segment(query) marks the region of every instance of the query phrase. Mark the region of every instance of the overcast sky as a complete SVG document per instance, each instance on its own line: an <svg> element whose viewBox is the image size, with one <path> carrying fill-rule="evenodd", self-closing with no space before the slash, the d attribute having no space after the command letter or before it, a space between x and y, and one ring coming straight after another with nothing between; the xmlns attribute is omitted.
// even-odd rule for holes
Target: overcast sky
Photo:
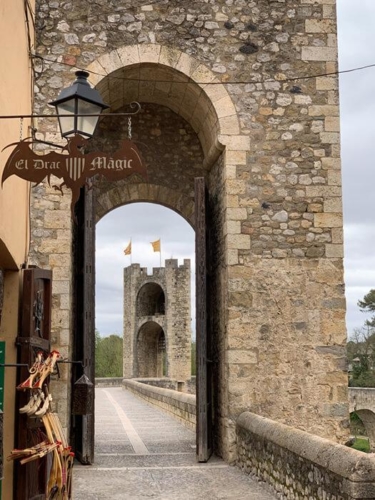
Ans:
<svg viewBox="0 0 375 500"><path fill-rule="evenodd" d="M179 264L183 265L183 259L191 259L192 271L192 302L195 298L194 290L195 266L195 242L193 229L183 218L173 211L159 205L148 203L133 203L119 208L111 212L98 222L96 229L96 326L102 337L113 333L122 334L123 300L123 268L128 266L132 263L138 263L143 267L147 267L150 274L153 267L160 267L160 254L152 249L151 241L161 240L161 254L163 267L165 259L174 258L179 260ZM123 251L129 243L132 238L132 257L124 255Z"/></svg>
<svg viewBox="0 0 375 500"><path fill-rule="evenodd" d="M349 336L355 327L360 327L366 317L357 307L357 303L371 288L375 288L375 195L375 154L375 68L340 75L341 139L343 173L345 256L345 272L347 307L347 327ZM178 258L181 265L183 258L190 258L192 262L192 279L194 279L194 233L190 226L176 213L158 205L141 203L128 205L113 211L102 219L97 226L96 326L103 337L112 333L122 334L123 267L130 265L130 258L124 256L123 250L132 238L133 250L131 260L150 270L159 266L159 253L153 253L150 242L162 237L162 258ZM375 43L374 39L375 15L375 0L337 0L339 27L339 47L340 71L375 63Z"/></svg>
<svg viewBox="0 0 375 500"><path fill-rule="evenodd" d="M375 288L375 198L374 194L375 184L375 157L374 153L375 141L375 67L365 70L340 75L341 137L343 176L344 226L345 244L345 274L347 305L347 328L349 336L354 328L362 326L366 316L358 310L357 303L371 288ZM338 17L340 70L348 69L375 63L375 43L374 38L375 16L375 0L338 0Z"/></svg>

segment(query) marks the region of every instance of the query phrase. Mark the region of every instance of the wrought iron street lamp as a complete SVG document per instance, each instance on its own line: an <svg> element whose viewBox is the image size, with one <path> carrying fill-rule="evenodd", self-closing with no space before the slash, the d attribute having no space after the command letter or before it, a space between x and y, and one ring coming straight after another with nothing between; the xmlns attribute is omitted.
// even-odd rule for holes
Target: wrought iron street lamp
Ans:
<svg viewBox="0 0 375 500"><path fill-rule="evenodd" d="M101 112L110 106L104 103L100 94L96 89L91 88L87 80L89 73L85 71L76 71L76 79L71 86L62 90L57 99L51 102L51 105L55 106L57 112L61 134L64 137L71 137L77 134L89 138L93 137Z"/></svg>

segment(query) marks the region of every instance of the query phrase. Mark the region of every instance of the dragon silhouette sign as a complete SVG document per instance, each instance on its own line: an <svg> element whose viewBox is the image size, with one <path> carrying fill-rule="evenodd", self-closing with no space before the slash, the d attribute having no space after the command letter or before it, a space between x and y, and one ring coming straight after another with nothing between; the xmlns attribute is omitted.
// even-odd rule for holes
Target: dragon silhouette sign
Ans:
<svg viewBox="0 0 375 500"><path fill-rule="evenodd" d="M52 152L44 155L36 154L32 149L33 142L28 138L16 143L12 143L5 148L15 146L5 165L1 181L1 186L10 176L15 175L27 181L34 182L38 185L47 177L50 186L52 176L63 180L62 184L52 186L61 192L64 185L72 191L71 211L74 215L74 207L80 195L80 189L94 176L99 175L111 181L123 179L135 174L147 179L147 170L141 155L136 145L128 139L123 140L119 149L111 155L102 152L82 153L88 140L77 134L69 139L62 153Z"/></svg>

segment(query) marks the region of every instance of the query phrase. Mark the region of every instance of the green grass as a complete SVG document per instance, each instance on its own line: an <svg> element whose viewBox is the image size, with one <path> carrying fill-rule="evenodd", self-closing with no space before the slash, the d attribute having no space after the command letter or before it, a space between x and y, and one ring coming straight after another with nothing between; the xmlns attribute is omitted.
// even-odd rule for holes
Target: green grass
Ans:
<svg viewBox="0 0 375 500"><path fill-rule="evenodd" d="M368 453L370 450L369 442L367 439L357 438L356 439L356 440L352 446L352 448L356 449L356 450Z"/></svg>

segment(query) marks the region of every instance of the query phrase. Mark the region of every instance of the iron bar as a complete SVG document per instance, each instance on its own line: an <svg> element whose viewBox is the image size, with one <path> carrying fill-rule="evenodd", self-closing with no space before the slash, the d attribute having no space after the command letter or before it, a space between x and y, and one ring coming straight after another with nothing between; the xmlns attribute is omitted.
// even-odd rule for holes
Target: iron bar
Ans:
<svg viewBox="0 0 375 500"><path fill-rule="evenodd" d="M121 116L131 116L135 115L140 112L141 107L139 103L135 102L130 104L130 107L134 107L137 106L137 108L134 112L104 113L89 113L67 114L32 114L10 115L0 115L0 119L8 119L41 118L71 118L75 116L80 117L98 117Z"/></svg>
<svg viewBox="0 0 375 500"><path fill-rule="evenodd" d="M54 143L42 140L40 140L33 138L33 142L47 145L62 149L65 149L65 146L62 146L58 144L54 144Z"/></svg>
<svg viewBox="0 0 375 500"><path fill-rule="evenodd" d="M57 364L61 363L72 364L80 364L84 369L86 365L85 365L83 361L77 361L61 360L57 360Z"/></svg>
<svg viewBox="0 0 375 500"><path fill-rule="evenodd" d="M0 363L0 368L5 367L25 367L29 368L29 365L24 363L22 364L23 363L8 364ZM83 362L84 361L75 361L61 360L57 360L57 363L79 364L84 368L85 366Z"/></svg>
<svg viewBox="0 0 375 500"><path fill-rule="evenodd" d="M69 117L71 118L75 116L80 117L94 117L99 116L97 117L116 116L131 116L137 114L138 110L135 112L131 112L127 113L123 112L119 113L108 113L100 114L96 113L96 114L92 113L88 114L59 114L61 115L53 114L35 114L29 115L25 114L19 115L0 115L0 119L8 119L41 118L50 118Z"/></svg>
<svg viewBox="0 0 375 500"><path fill-rule="evenodd" d="M0 364L0 368L5 367L25 367L29 368L29 365L27 364L19 364L15 363L17 364Z"/></svg>

